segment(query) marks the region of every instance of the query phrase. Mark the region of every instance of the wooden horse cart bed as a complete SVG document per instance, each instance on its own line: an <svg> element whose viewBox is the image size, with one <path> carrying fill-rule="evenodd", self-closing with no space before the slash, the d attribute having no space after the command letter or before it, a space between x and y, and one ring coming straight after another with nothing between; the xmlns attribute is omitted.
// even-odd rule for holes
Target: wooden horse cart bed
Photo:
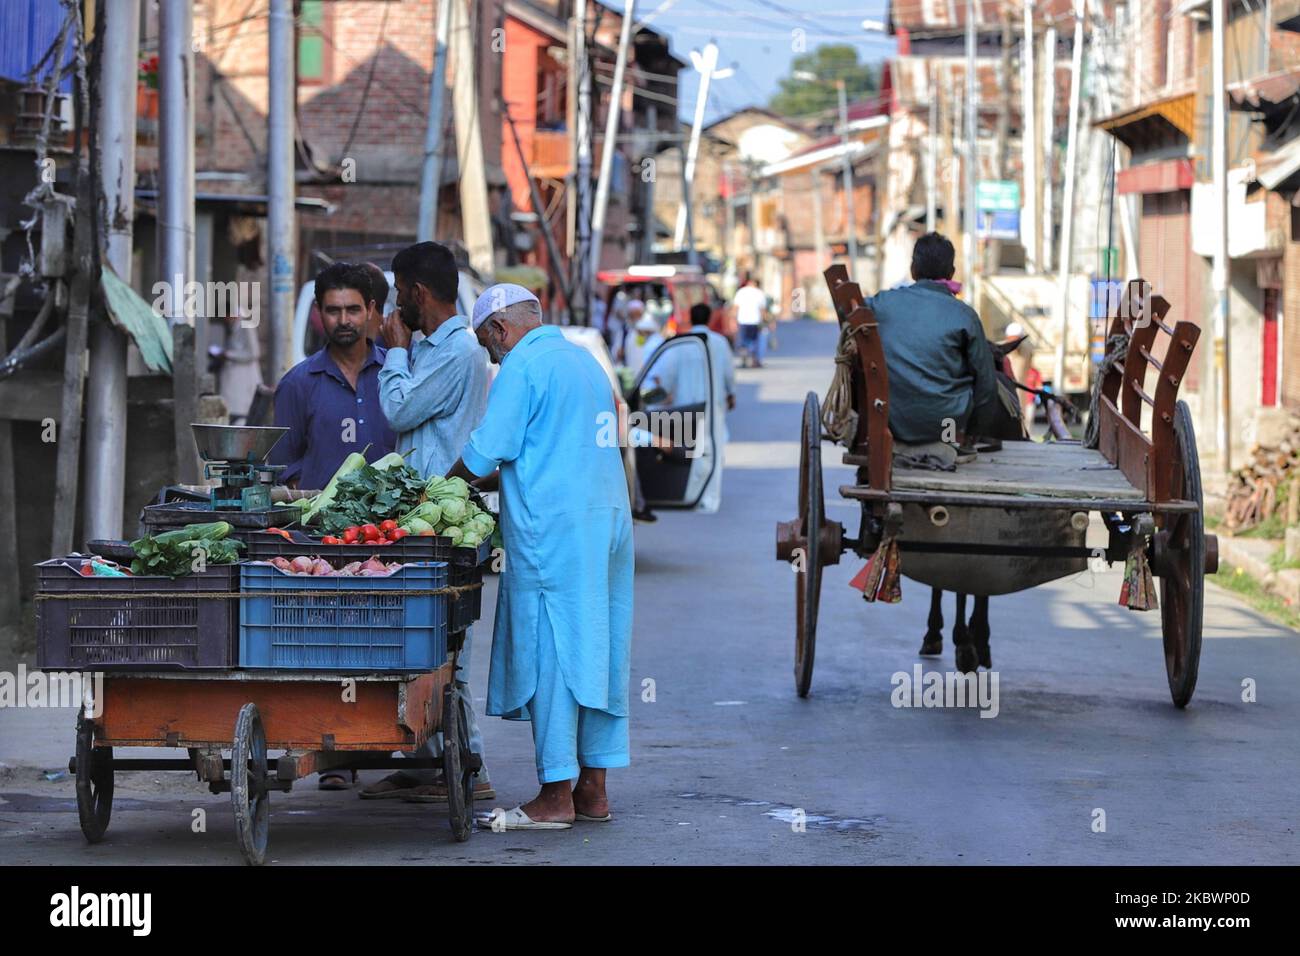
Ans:
<svg viewBox="0 0 1300 956"><path fill-rule="evenodd" d="M1130 282L1110 321L1107 360L1102 369L1096 405L1096 449L1070 439L1004 442L947 472L896 466L888 423L889 383L878 323L841 264L825 273L840 322L841 337L827 410L811 392L804 406L797 518L777 526L777 557L794 565L796 584L796 690L805 697L811 684L822 569L850 550L868 562L853 582L867 601L901 599L900 575L938 589L983 597L1014 592L1085 570L1090 559L1124 562L1125 575L1119 603L1133 610L1160 610L1167 675L1174 704L1184 707L1194 692L1200 651L1204 576L1217 568L1217 539L1204 533L1200 470L1190 412L1176 396L1200 332L1191 322L1165 323L1170 306L1141 280ZM841 497L861 503L861 520L855 537L825 515L820 446L827 437L845 445L844 463L856 467L856 483L839 488ZM1094 514L1100 516L1107 540L1090 544L1086 536Z"/></svg>

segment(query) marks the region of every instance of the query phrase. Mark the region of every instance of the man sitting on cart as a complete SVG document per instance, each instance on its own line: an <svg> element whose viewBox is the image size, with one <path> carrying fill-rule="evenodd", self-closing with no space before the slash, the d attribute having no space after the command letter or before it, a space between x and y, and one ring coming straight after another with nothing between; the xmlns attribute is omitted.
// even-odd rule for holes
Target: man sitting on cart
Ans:
<svg viewBox="0 0 1300 956"><path fill-rule="evenodd" d="M978 313L955 296L960 286L953 281L955 254L953 244L939 233L929 233L918 238L912 254L912 284L878 293L865 302L877 318L889 376L890 398L889 427L898 444L920 446L950 465L956 458L955 446L968 431L977 434L1001 411L993 360Z"/></svg>

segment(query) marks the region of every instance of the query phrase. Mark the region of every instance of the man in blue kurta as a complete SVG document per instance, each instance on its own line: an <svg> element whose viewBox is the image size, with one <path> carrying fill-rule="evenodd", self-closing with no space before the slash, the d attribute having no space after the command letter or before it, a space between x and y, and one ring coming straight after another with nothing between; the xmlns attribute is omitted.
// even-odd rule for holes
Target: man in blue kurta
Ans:
<svg viewBox="0 0 1300 956"><path fill-rule="evenodd" d="M602 426L616 410L612 384L594 357L565 338L559 328L543 325L538 299L520 286L504 284L487 289L475 303L473 323L476 335L501 370L491 388L486 413L449 474L480 481L500 469L502 531L505 555L496 611L487 703L487 714L532 721L540 792L533 801L493 817L493 829L558 829L570 827L575 820L602 822L611 818L605 788L606 769L629 765L628 694L633 593L633 553L631 512L620 448L602 438Z"/></svg>

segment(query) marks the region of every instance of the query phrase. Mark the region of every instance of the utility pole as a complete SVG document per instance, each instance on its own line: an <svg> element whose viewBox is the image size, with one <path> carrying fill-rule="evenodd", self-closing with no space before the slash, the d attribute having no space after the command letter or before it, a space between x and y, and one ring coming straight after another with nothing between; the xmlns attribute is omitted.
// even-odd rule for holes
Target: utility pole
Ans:
<svg viewBox="0 0 1300 956"><path fill-rule="evenodd" d="M695 109L683 173L685 190L678 214L674 237L674 247L681 250L684 238L689 240L688 259L691 264L697 264L693 226L693 192L694 176L709 88L711 81L732 75L733 69L716 70L718 47L710 41L705 47L702 53L692 50L690 54L693 66L700 75Z"/></svg>
<svg viewBox="0 0 1300 956"><path fill-rule="evenodd" d="M966 160L965 199L965 217L963 243L963 278L968 290L968 301L975 307L976 209L976 185L979 173L977 110L978 100L976 66L976 0L966 0L965 71L966 88L965 117Z"/></svg>
<svg viewBox="0 0 1300 956"><path fill-rule="evenodd" d="M1225 473L1231 471L1231 402L1229 300L1229 267L1227 185L1227 117L1225 95L1225 0L1212 0L1212 123L1211 160L1213 180L1215 216L1218 222L1212 269L1212 284L1215 300L1213 320L1215 384L1218 394L1218 412L1217 433L1221 468Z"/></svg>
<svg viewBox="0 0 1300 956"><path fill-rule="evenodd" d="M600 264L613 158L616 149L626 64L630 39L635 0L625 0L620 33L620 39L606 120L606 126L591 229L590 273L593 277L597 274Z"/></svg>
<svg viewBox="0 0 1300 956"><path fill-rule="evenodd" d="M1037 123L1035 88L1037 81L1034 52L1034 0L1024 0L1022 54L1022 160L1023 166L1021 239L1026 255L1026 271L1031 274L1037 272L1038 254L1036 242L1038 220Z"/></svg>
<svg viewBox="0 0 1300 956"><path fill-rule="evenodd" d="M135 174L135 141L139 30L139 0L105 0L105 18L97 27L102 30L99 129L101 180L105 211L102 223L103 262L127 283L131 277ZM90 331L89 368L85 404L85 483L83 491L83 539L119 539L123 533L127 399L127 338L109 321L94 322Z"/></svg>
<svg viewBox="0 0 1300 956"><path fill-rule="evenodd" d="M836 80L837 90L841 134L843 190L845 197L846 233L848 246L849 274L851 280L857 281L857 270L858 250L853 183L853 163L849 148L850 144L848 125L847 98L846 86L842 77Z"/></svg>
<svg viewBox="0 0 1300 956"><path fill-rule="evenodd" d="M463 166L458 170L464 237L471 265L481 274L488 275L494 271L495 266L482 139L474 45L476 37L471 25L467 0L446 0L453 5L452 42L455 52L454 68L453 105L458 155L464 157Z"/></svg>
<svg viewBox="0 0 1300 956"><path fill-rule="evenodd" d="M1072 50L1071 87L1069 107L1062 212L1062 234L1057 265L1058 273L1058 299L1057 303L1059 332L1054 371L1054 389L1063 394L1065 386L1065 360L1069 322L1069 290L1072 261L1072 234L1074 214L1075 170L1082 82L1083 56L1084 0L1074 0L1075 23Z"/></svg>
<svg viewBox="0 0 1300 956"><path fill-rule="evenodd" d="M588 273L590 252L592 139L591 76L586 42L587 0L577 0L574 22L574 48L570 55L577 95L575 122L576 151L575 178L575 240L570 264L573 277L570 286L573 292L571 310L576 324L589 325L589 301L593 276Z"/></svg>
<svg viewBox="0 0 1300 956"><path fill-rule="evenodd" d="M297 254L295 211L295 152L296 76L294 19L291 0L271 0L269 16L268 131L268 212L267 217L271 291L270 314L271 375L276 378L287 372L292 363L293 316L295 305L295 269Z"/></svg>
<svg viewBox="0 0 1300 956"><path fill-rule="evenodd" d="M1040 194L1043 199L1042 255L1040 265L1044 272L1051 271L1053 260L1053 181L1056 90L1056 65L1057 31L1053 25L1046 29L1044 39L1044 82L1042 102L1043 128L1042 144L1044 159L1042 174L1043 188Z"/></svg>
<svg viewBox="0 0 1300 956"><path fill-rule="evenodd" d="M196 416L198 378L195 342L195 316L186 314L186 284L194 279L194 159L192 12L190 3L164 3L159 8L159 132L159 161L158 236L159 276L171 289L168 319L173 334L173 441L177 460L176 477L181 483L197 483L199 479L197 456L190 427Z"/></svg>
<svg viewBox="0 0 1300 956"><path fill-rule="evenodd" d="M644 189L643 196L645 213L642 218L642 245L640 256L642 262L651 263L654 258L654 243L656 239L656 218L654 212L654 198L657 175L643 180ZM657 105L652 102L647 108L647 121L650 133L649 143L649 152L652 157L657 156L657 148L659 143L658 116Z"/></svg>
<svg viewBox="0 0 1300 956"><path fill-rule="evenodd" d="M417 242L432 241L436 233L437 210L441 179L444 108L446 89L446 59L453 3L457 0L438 0L434 58L432 67L428 122L424 145L417 229Z"/></svg>
<svg viewBox="0 0 1300 956"><path fill-rule="evenodd" d="M999 84L1003 94L999 100L998 116L995 131L994 161L996 165L994 178L1005 181L1008 159L1008 143L1010 127L1010 108L1012 33L1008 6L1004 3L1000 8L1001 56L999 68ZM1000 267L1001 255L1001 239L989 238L985 251L985 272L994 275Z"/></svg>
<svg viewBox="0 0 1300 956"><path fill-rule="evenodd" d="M927 61L927 74L928 84L931 92L928 110L927 144L925 174L926 190L926 233L936 232L937 207L938 96L939 92L934 81L933 61Z"/></svg>

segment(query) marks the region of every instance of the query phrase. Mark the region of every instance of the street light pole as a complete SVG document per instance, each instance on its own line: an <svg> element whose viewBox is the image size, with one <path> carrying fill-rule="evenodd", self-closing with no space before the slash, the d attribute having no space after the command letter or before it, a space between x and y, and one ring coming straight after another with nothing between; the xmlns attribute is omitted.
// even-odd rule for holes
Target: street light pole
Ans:
<svg viewBox="0 0 1300 956"><path fill-rule="evenodd" d="M700 76L695 109L683 175L684 191L678 214L674 237L674 248L681 250L684 238L689 241L688 257L691 264L697 264L693 227L693 191L694 175L710 82L714 79L723 79L734 72L731 68L716 70L718 51L716 44L709 42L701 53L691 50L692 64Z"/></svg>
<svg viewBox="0 0 1300 956"><path fill-rule="evenodd" d="M1229 297L1229 258L1228 237L1226 115L1225 86L1225 0L1212 0L1212 167L1215 217L1218 222L1212 269L1212 283L1215 299L1213 320L1214 346L1215 386L1218 392L1218 412L1217 433L1221 468L1225 473L1231 471L1231 384L1229 363L1230 349L1230 331L1228 319Z"/></svg>
<svg viewBox="0 0 1300 956"><path fill-rule="evenodd" d="M963 167L966 171L965 194L965 217L963 241L963 279L969 289L968 300L974 306L975 266L975 252L976 184L979 172L977 115L976 50L976 11L975 0L966 0L965 67L966 88L965 119L966 158Z"/></svg>
<svg viewBox="0 0 1300 956"><path fill-rule="evenodd" d="M853 280L857 274L858 249L853 184L853 166L849 148L850 142L849 137L846 84L841 77L837 82L837 87L841 133L843 176L843 187L845 195L846 231L848 244L849 276Z"/></svg>
<svg viewBox="0 0 1300 956"><path fill-rule="evenodd" d="M606 120L606 126L596 193L591 234L590 263L590 275L594 277L598 273L602 249L610 181L620 118L624 79L634 11L635 0L625 0L619 45Z"/></svg>
<svg viewBox="0 0 1300 956"><path fill-rule="evenodd" d="M1058 298L1057 302L1059 330L1054 371L1054 391L1063 395L1065 387L1065 359L1069 326L1069 285L1072 262L1072 237L1074 214L1075 171L1081 94L1084 14L1084 0L1075 0L1074 9L1076 19L1073 39L1071 81L1062 207L1062 231L1057 263L1058 277Z"/></svg>
<svg viewBox="0 0 1300 956"><path fill-rule="evenodd" d="M428 119L424 146L416 237L419 242L434 240L437 216L437 201L440 190L444 107L446 90L446 61L453 0L439 0L436 23L435 50L432 69Z"/></svg>

